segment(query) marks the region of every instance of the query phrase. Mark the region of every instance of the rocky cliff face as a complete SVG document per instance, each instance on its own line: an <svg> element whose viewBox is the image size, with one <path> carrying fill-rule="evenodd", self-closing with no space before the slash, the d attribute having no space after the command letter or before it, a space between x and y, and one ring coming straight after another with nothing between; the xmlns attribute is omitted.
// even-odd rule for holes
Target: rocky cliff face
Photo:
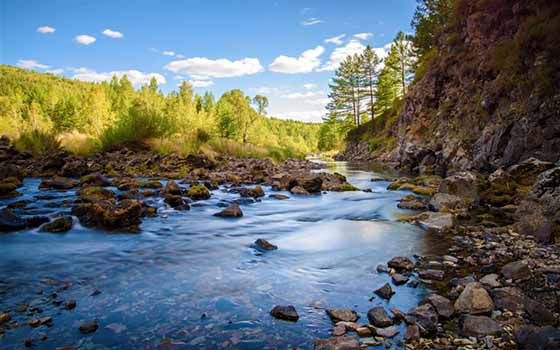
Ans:
<svg viewBox="0 0 560 350"><path fill-rule="evenodd" d="M444 174L451 170L464 170L471 169L488 172L504 166L510 166L531 157L554 162L560 159L560 41L560 3L556 1L517 1L507 0L479 1L460 1L456 22L441 39L439 47L428 64L426 72L411 88L405 100L405 105L398 121L398 145L395 158L403 168L412 172Z"/></svg>

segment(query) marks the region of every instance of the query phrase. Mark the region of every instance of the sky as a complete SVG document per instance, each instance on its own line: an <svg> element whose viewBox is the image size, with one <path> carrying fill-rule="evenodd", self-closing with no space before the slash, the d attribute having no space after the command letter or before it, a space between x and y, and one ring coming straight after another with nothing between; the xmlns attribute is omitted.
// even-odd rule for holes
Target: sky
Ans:
<svg viewBox="0 0 560 350"><path fill-rule="evenodd" d="M181 1L129 0L0 0L0 63L81 80L98 82L126 74L137 87L155 77L164 93L177 89L183 80L189 81L200 94L210 90L217 98L227 90L239 88L249 95L263 94L269 98L268 116L307 121L320 121L325 112L329 81L340 61L350 54L362 51L369 43L382 57L398 30L411 32L410 23L416 4L416 0L318 0L314 1L278 0L185 0Z"/></svg>

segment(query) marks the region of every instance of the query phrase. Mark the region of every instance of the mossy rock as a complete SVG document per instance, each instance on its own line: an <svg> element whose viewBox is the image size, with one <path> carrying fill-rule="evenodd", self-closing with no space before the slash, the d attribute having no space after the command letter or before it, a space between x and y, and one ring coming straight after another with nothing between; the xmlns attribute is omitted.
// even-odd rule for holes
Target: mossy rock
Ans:
<svg viewBox="0 0 560 350"><path fill-rule="evenodd" d="M345 192L346 191L358 191L360 190L356 187L348 183L342 183L337 189L337 191Z"/></svg>
<svg viewBox="0 0 560 350"><path fill-rule="evenodd" d="M188 197L194 200L205 200L210 198L210 193L208 189L205 186L201 185L193 185L188 189L187 194Z"/></svg>
<svg viewBox="0 0 560 350"><path fill-rule="evenodd" d="M115 194L110 190L102 187L96 186L89 186L91 187L86 187L78 191L78 195L81 199L86 201L93 202L104 200L111 200L115 198Z"/></svg>
<svg viewBox="0 0 560 350"><path fill-rule="evenodd" d="M431 196L435 194L436 190L435 188L419 186L407 183L404 184L397 189L402 190L407 190L419 195Z"/></svg>
<svg viewBox="0 0 560 350"><path fill-rule="evenodd" d="M13 192L18 188L17 184L11 183L1 183L0 186L0 195L4 195L9 194Z"/></svg>
<svg viewBox="0 0 560 350"><path fill-rule="evenodd" d="M158 189L163 188L163 184L161 182L157 181L153 181L137 182L137 187L140 188L145 188Z"/></svg>

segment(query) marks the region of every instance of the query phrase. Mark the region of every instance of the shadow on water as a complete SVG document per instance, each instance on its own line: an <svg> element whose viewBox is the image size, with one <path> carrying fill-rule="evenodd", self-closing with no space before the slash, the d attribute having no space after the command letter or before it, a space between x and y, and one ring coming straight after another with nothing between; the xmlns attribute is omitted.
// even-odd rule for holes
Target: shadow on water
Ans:
<svg viewBox="0 0 560 350"><path fill-rule="evenodd" d="M25 325L6 331L0 342L1 349L20 349L27 338L34 338L44 350L69 345L79 348L205 349L236 348L241 349L312 348L314 338L327 336L332 325L325 313L325 308L353 308L360 314L362 322L367 322L366 314L369 308L379 305L406 310L415 305L427 292L423 288L395 287L397 294L388 302L375 298L371 301L372 291L390 280L388 275L376 273L375 266L397 255L431 254L443 250L443 242L411 225L397 222L396 216L404 212L395 206L403 193L386 191L387 181L369 181L376 173L366 167L337 162L330 165L328 170L343 173L354 186L374 192L343 192L304 197L291 196L289 200L281 201L265 197L262 201L242 206L245 216L235 221L212 217L221 202L234 200L237 195L221 190L214 191L211 199L183 212L160 208L158 217L145 219L140 234L105 233L77 225L69 232L61 235L41 233L36 230L0 235L0 311L11 311L14 321L24 323L32 317L14 312L16 306L26 303L43 311L34 317L53 316L53 326L32 328ZM39 179L26 179L21 200L29 200L34 211L50 214L70 210L62 201L72 199L73 192L38 191ZM269 312L274 304L294 304L301 318L296 324L271 318ZM262 253L250 247L257 238L264 238L279 246L278 250ZM100 327L94 334L81 335L77 329L81 321L98 320ZM51 293L58 290L58 300L77 300L77 308L70 311L53 305ZM10 201L2 201L1 208Z"/></svg>

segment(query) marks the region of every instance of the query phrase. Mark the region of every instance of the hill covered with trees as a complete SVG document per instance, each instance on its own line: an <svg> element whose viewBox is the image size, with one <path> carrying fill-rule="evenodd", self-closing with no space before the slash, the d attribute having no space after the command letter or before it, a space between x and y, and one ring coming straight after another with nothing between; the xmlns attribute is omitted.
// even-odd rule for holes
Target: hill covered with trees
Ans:
<svg viewBox="0 0 560 350"><path fill-rule="evenodd" d="M275 158L300 157L317 149L320 125L266 117L267 97L258 95L251 99L240 90L232 90L225 93L217 100L209 91L203 95L194 93L191 85L185 80L178 89L165 95L159 89L155 78L148 84L136 90L126 76L119 79L115 77L109 82L89 83L2 65L0 69L0 134L6 135L15 140L18 147L38 153L55 147L62 146L76 153L86 153L109 148L122 144L147 144L162 152L195 153L201 151L238 155L267 156Z"/></svg>

